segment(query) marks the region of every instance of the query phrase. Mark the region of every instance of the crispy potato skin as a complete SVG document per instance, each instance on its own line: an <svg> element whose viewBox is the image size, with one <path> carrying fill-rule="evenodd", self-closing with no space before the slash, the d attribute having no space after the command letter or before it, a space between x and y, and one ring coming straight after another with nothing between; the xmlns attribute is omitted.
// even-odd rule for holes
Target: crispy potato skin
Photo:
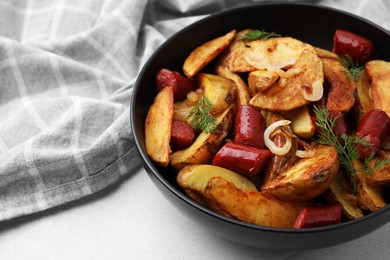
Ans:
<svg viewBox="0 0 390 260"><path fill-rule="evenodd" d="M330 86L327 102L327 107L331 113L335 114L346 113L352 108L355 103L355 97L354 97L356 86L354 82L348 78L346 74L342 72L344 69L340 64L338 60L327 58L322 58L323 67L324 75Z"/></svg>
<svg viewBox="0 0 390 260"><path fill-rule="evenodd" d="M219 177L213 177L208 182L205 192L205 196L215 209L217 208L229 216L250 223L267 226L286 228L292 227L297 216L304 205L291 202L283 201L277 199L266 195L261 192L246 190L241 190L237 188L231 183Z"/></svg>
<svg viewBox="0 0 390 260"><path fill-rule="evenodd" d="M358 199L356 195L353 195L353 189L351 186L349 181L343 172L339 172L334 179L330 185L328 190L324 192L324 196L329 202L334 203L336 202L341 204L342 209L342 215L348 219L357 219L364 216L364 214L358 203Z"/></svg>
<svg viewBox="0 0 390 260"><path fill-rule="evenodd" d="M237 30L233 30L228 33L220 37L211 40L194 49L186 59L183 65L183 72L188 78L192 78L196 74L212 60L226 48L234 38Z"/></svg>
<svg viewBox="0 0 390 260"><path fill-rule="evenodd" d="M171 152L170 144L172 122L173 112L173 104L174 100L173 89L172 87L165 87L159 92L155 98L154 102L149 109L146 117L145 126L145 141L146 149L147 153L154 162L164 167L168 166L169 162L169 155Z"/></svg>
<svg viewBox="0 0 390 260"><path fill-rule="evenodd" d="M272 195L282 200L295 201L306 201L312 199L325 191L338 173L339 165L338 156L336 148L332 146L319 145L313 149L315 149L315 153L313 157L301 159L287 170L281 173L274 179L262 186L261 191L268 195Z"/></svg>
<svg viewBox="0 0 390 260"><path fill-rule="evenodd" d="M388 163L382 168L377 169L372 172L372 175L366 175L366 179L367 185L375 187L376 186L380 186L389 185L390 183L390 163ZM390 160L390 151L379 151L378 156L378 158L381 158ZM375 161L374 160L370 161L369 166L373 168Z"/></svg>
<svg viewBox="0 0 390 260"><path fill-rule="evenodd" d="M367 185L366 178L366 173L359 171L362 167L362 163L358 160L353 162L353 166L356 172L357 186L357 192L358 196L359 204L362 208L368 210L372 212L379 210L387 205L385 200L383 191L382 187L372 187Z"/></svg>
<svg viewBox="0 0 390 260"><path fill-rule="evenodd" d="M368 77L371 81L371 95L374 107L382 110L386 112L389 117L390 115L390 87L389 89L390 81L390 62L379 60L374 60L369 62L365 65Z"/></svg>

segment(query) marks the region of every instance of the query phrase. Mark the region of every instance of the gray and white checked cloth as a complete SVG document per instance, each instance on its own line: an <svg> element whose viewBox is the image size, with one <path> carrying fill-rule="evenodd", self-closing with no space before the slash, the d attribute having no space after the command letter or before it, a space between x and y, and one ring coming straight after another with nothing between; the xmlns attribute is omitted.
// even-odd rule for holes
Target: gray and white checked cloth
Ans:
<svg viewBox="0 0 390 260"><path fill-rule="evenodd" d="M140 163L132 138L129 108L132 90L138 73L149 56L170 36L185 26L209 14L229 8L260 2L251 0L70 0L0 0L0 221L37 212L73 201L94 193L114 183L132 180L120 177L133 173ZM342 9L362 16L386 28L390 28L390 3L385 0L364 0L358 1L336 0L306 1Z"/></svg>

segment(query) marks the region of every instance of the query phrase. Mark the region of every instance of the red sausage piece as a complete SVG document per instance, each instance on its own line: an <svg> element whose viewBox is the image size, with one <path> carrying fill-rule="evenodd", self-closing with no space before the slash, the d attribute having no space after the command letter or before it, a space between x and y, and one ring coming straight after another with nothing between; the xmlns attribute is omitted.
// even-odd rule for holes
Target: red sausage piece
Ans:
<svg viewBox="0 0 390 260"><path fill-rule="evenodd" d="M235 127L234 142L254 146L260 148L264 148L264 143L263 136L265 128L265 122L264 118L261 113L261 112L250 106L242 105L237 107L235 122Z"/></svg>
<svg viewBox="0 0 390 260"><path fill-rule="evenodd" d="M248 177L252 177L260 173L263 168L266 164L271 154L269 150L262 149L239 143L229 142L224 145L218 152L215 156L213 160L213 165L219 166L233 171Z"/></svg>
<svg viewBox="0 0 390 260"><path fill-rule="evenodd" d="M184 149L190 146L194 141L195 137L195 133L191 126L190 126L186 123L182 121L178 121L174 120L172 123L171 137L170 144L172 150L175 151Z"/></svg>
<svg viewBox="0 0 390 260"><path fill-rule="evenodd" d="M333 42L333 52L341 56L346 54L350 55L352 59L362 65L376 57L376 51L374 45L371 41L364 37L348 31L339 29L335 31Z"/></svg>
<svg viewBox="0 0 390 260"><path fill-rule="evenodd" d="M340 204L332 204L334 205L329 205L309 207L302 209L297 218L293 226L295 228L302 228L317 227L330 225L337 224L341 222L341 208Z"/></svg>
<svg viewBox="0 0 390 260"><path fill-rule="evenodd" d="M373 109L366 113L360 122L356 133L361 139L365 138L368 142L372 144L371 146L364 146L358 145L356 146L359 152L361 158L363 159L369 156L372 152L376 153L380 148L381 144L385 137L389 135L390 127L390 117L383 111L379 109Z"/></svg>
<svg viewBox="0 0 390 260"><path fill-rule="evenodd" d="M196 85L195 82L181 75L177 72L166 69L160 69L156 76L156 84L159 92L160 90L167 86L171 86L173 87L174 97L175 101L182 100L186 98L187 93L196 89Z"/></svg>

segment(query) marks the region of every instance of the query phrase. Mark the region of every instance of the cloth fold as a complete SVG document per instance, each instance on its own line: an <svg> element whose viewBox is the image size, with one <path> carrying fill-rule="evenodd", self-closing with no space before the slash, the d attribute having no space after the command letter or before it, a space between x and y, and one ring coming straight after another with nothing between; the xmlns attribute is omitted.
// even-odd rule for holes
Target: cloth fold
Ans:
<svg viewBox="0 0 390 260"><path fill-rule="evenodd" d="M0 221L40 211L85 197L121 180L121 176L130 174L141 165L134 144L130 127L130 101L133 87L138 73L151 54L170 36L184 27L210 14L229 8L262 2L258 0L153 0L146 1L130 0L61 0L57 1L41 0L0 0L0 217ZM300 1L320 4L342 9L362 16L386 28L390 28L390 4L383 0L361 0L352 5L348 0L323 0L319 1Z"/></svg>

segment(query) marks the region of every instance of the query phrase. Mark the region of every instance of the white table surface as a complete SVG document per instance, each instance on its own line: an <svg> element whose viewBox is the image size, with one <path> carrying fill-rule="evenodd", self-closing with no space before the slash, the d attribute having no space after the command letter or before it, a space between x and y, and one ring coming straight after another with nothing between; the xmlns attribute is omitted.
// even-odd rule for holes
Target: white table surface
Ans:
<svg viewBox="0 0 390 260"><path fill-rule="evenodd" d="M142 168L138 172L122 181L119 185L112 187L97 195L57 209L5 223L0 226L0 259L161 259L271 259L319 259L378 259L372 257L379 252L388 252L390 225L386 225L383 229L356 240L336 247L302 252L283 252L269 251L246 247L225 240L200 228L183 215L160 193Z"/></svg>

